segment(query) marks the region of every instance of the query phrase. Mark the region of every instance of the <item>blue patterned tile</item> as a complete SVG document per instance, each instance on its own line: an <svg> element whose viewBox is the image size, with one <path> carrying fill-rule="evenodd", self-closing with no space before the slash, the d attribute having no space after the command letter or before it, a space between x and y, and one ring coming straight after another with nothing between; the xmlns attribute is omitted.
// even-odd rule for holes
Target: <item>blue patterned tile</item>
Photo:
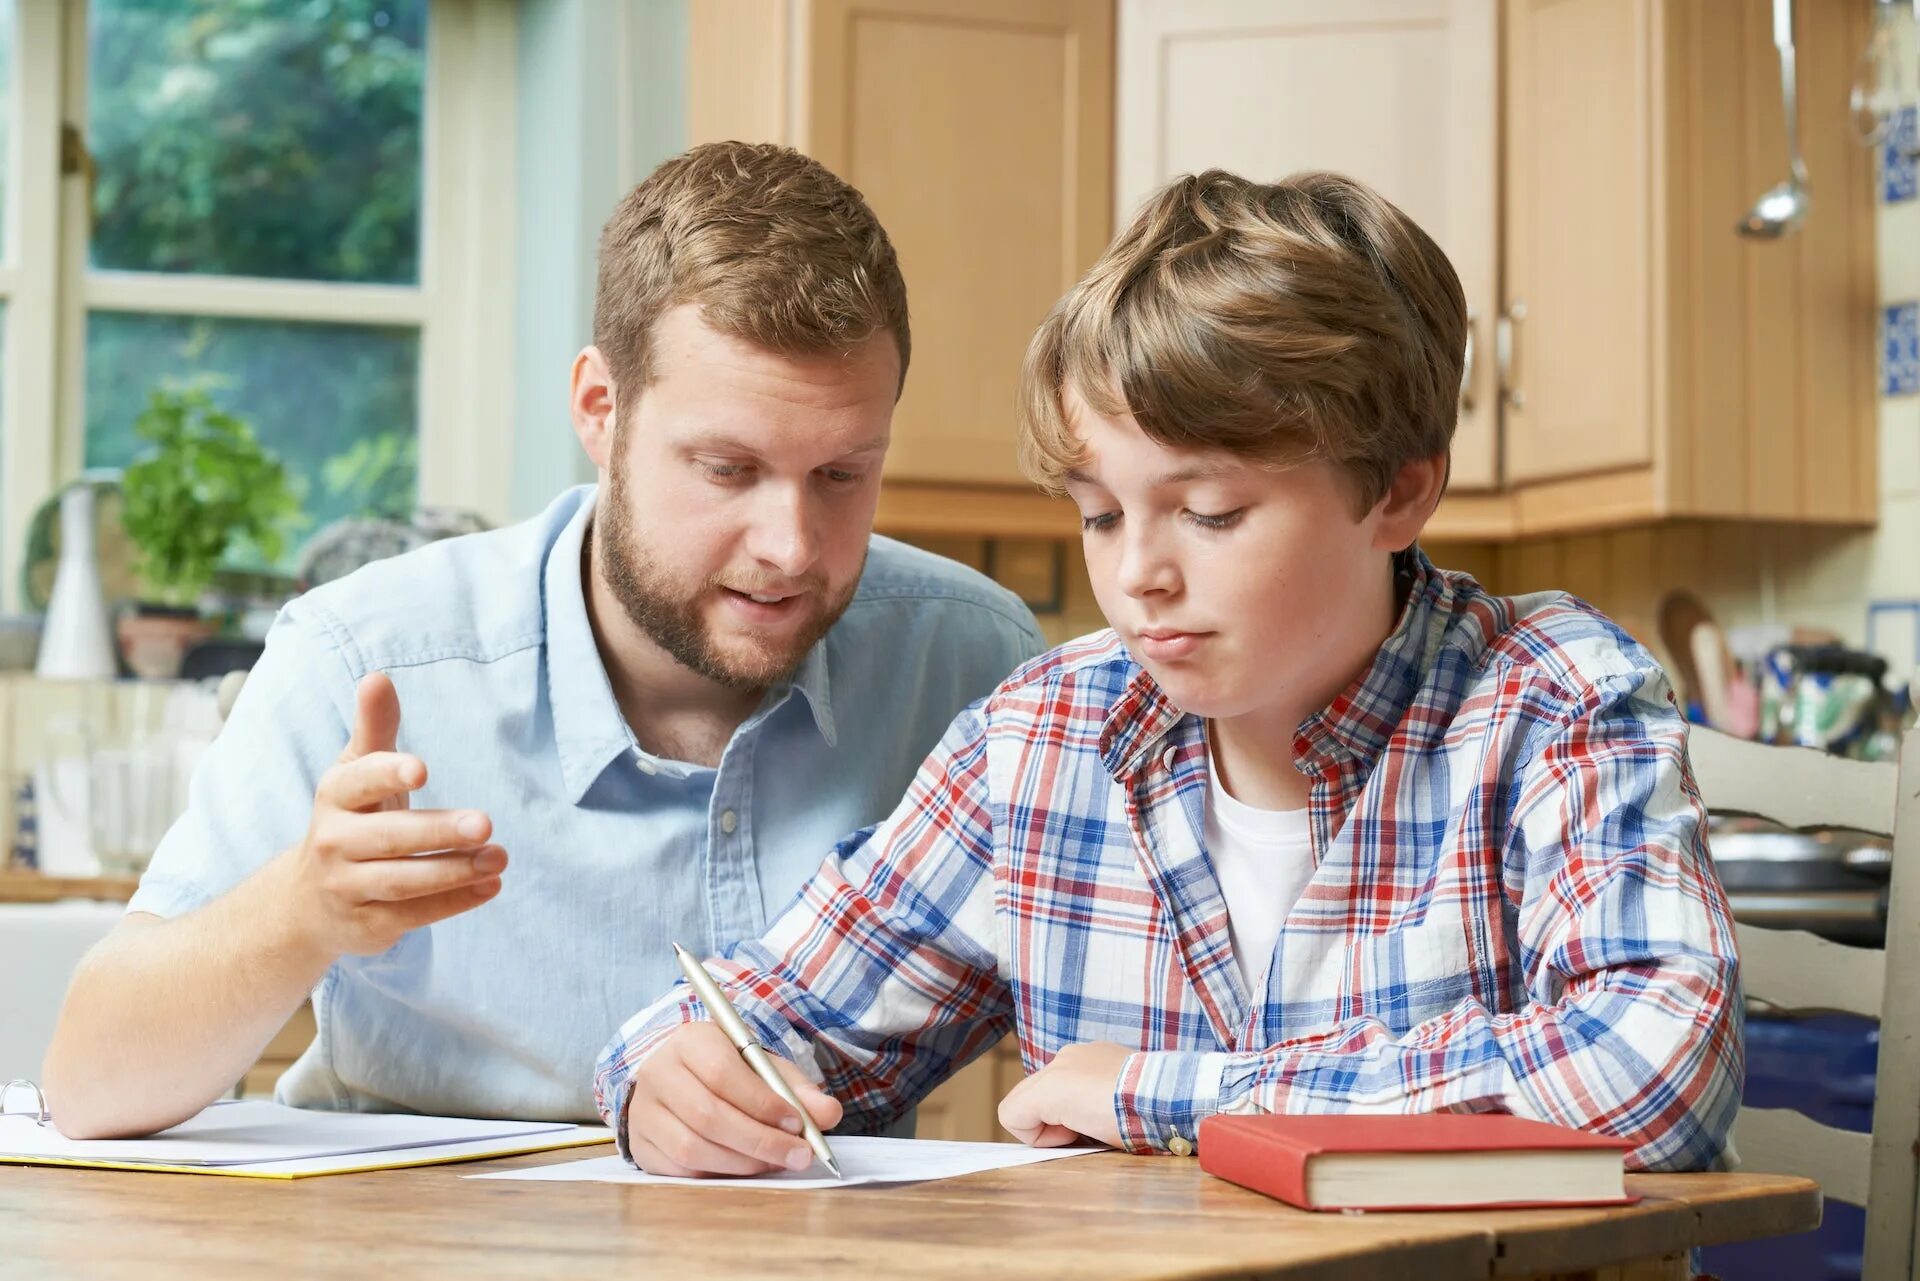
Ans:
<svg viewBox="0 0 1920 1281"><path fill-rule="evenodd" d="M1913 394L1920 391L1920 303L1908 302L1884 307L1882 331L1882 394L1888 396Z"/></svg>
<svg viewBox="0 0 1920 1281"><path fill-rule="evenodd" d="M1882 198L1887 204L1914 200L1920 193L1920 163L1914 153L1920 148L1920 108L1909 104L1898 111L1882 144Z"/></svg>

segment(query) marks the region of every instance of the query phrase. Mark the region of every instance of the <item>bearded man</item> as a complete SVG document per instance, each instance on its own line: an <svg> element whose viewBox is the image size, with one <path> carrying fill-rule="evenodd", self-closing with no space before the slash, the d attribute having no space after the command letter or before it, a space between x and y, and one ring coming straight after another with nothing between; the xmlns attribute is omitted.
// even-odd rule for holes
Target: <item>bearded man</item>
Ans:
<svg viewBox="0 0 1920 1281"><path fill-rule="evenodd" d="M531 521L376 563L286 606L229 720L192 780L190 806L158 849L122 924L83 962L70 990L42 1078L57 1126L73 1138L151 1133L187 1118L231 1088L300 1003L313 999L318 1037L277 1087L281 1102L315 1108L593 1120L592 1068L607 1029L673 981L675 940L704 956L761 932L840 838L885 816L956 713L1044 646L1032 616L1016 598L969 569L871 534L891 419L911 354L905 287L887 235L858 193L808 158L782 148L725 142L670 159L624 198L601 237L593 341L573 362L570 415L599 482L563 494Z"/></svg>

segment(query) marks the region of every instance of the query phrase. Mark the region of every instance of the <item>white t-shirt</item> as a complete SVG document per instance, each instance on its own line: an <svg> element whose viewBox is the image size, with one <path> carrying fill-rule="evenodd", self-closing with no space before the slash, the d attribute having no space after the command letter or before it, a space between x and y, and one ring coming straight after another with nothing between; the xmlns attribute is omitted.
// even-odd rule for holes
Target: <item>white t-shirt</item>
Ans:
<svg viewBox="0 0 1920 1281"><path fill-rule="evenodd" d="M1227 905L1233 954L1254 1000L1259 1000L1281 926L1315 871L1308 809L1277 811L1251 807L1226 793L1216 766L1211 770L1205 819L1205 843Z"/></svg>

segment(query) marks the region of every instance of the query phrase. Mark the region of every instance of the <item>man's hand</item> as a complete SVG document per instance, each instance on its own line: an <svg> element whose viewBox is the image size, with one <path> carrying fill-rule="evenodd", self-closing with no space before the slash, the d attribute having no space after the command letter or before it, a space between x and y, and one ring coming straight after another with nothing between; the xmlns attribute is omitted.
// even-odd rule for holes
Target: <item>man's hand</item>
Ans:
<svg viewBox="0 0 1920 1281"><path fill-rule="evenodd" d="M1114 1110L1120 1072L1134 1050L1114 1043L1082 1043L1063 1048L1051 1062L1015 1086L998 1106L999 1123L1030 1147L1065 1146L1083 1137L1114 1147L1122 1146Z"/></svg>
<svg viewBox="0 0 1920 1281"><path fill-rule="evenodd" d="M418 757L396 751L400 709L393 683L378 672L359 682L353 735L338 762L323 775L316 791L309 830L303 842L285 855L293 889L290 906L296 935L330 958L348 953L370 955L389 949L406 932L479 906L498 893L507 852L487 842L492 827L486 813L467 810L412 811L408 795L426 783L427 769Z"/></svg>
<svg viewBox="0 0 1920 1281"><path fill-rule="evenodd" d="M749 1175L808 1168L816 1158L800 1134L801 1120L755 1073L722 1031L712 1023L689 1023L675 1031L635 1069L624 1121L632 1159L647 1172L664 1176ZM841 1105L814 1085L796 1065L770 1052L770 1056L823 1132L840 1123Z"/></svg>

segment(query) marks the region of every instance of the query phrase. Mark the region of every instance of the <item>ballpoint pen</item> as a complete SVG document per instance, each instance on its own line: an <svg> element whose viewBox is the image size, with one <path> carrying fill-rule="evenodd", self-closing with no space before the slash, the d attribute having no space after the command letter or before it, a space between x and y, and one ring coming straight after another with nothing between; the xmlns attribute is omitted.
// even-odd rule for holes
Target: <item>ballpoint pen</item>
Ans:
<svg viewBox="0 0 1920 1281"><path fill-rule="evenodd" d="M690 986L706 1007L714 1023L721 1029L755 1073L785 1102L797 1113L803 1127L802 1136L820 1161L838 1178L845 1178L824 1136L772 1059L697 959L676 942L672 948Z"/></svg>

